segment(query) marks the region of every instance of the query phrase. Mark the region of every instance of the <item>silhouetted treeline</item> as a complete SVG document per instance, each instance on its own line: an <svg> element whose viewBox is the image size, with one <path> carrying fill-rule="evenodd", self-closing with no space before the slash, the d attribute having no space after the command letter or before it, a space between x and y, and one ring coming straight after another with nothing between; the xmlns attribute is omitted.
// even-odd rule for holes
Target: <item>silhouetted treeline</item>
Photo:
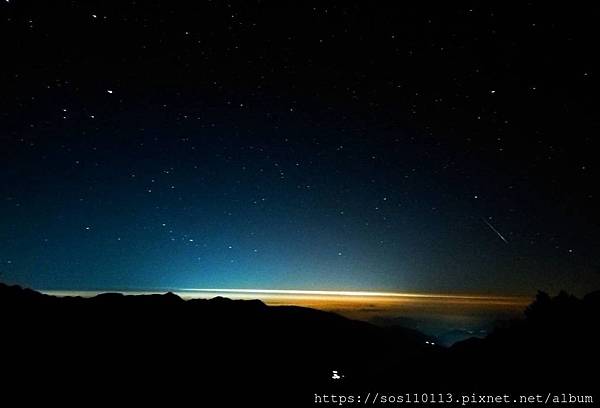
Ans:
<svg viewBox="0 0 600 408"><path fill-rule="evenodd" d="M551 389L588 386L595 383L595 366L599 363L600 349L600 290L586 295L583 300L561 291L555 298L543 292L538 293L533 303L525 309L525 319L512 321L498 327L484 339L471 339L455 344L450 350L449 355L455 365L462 361L475 362L477 368L465 373L465 377L477 382L485 383L485 378L481 378L481 374L499 383L510 382L523 389L531 389L532 384L538 388ZM492 370L496 374L492 375L485 374Z"/></svg>

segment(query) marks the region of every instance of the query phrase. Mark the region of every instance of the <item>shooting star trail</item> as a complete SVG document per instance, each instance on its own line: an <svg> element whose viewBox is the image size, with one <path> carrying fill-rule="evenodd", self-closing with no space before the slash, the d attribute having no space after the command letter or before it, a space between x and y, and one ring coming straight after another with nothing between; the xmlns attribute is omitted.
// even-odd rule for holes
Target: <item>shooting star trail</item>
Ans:
<svg viewBox="0 0 600 408"><path fill-rule="evenodd" d="M495 233L497 234L499 238L507 244L508 244L508 242L502 234L492 225L486 220L482 218L482 219L487 226Z"/></svg>

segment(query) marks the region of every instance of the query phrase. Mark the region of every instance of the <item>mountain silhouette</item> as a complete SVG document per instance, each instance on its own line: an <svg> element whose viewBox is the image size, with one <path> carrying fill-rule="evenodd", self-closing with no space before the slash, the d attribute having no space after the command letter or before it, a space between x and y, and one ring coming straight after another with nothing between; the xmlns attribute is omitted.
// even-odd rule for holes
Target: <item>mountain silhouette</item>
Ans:
<svg viewBox="0 0 600 408"><path fill-rule="evenodd" d="M512 321L502 326L498 326L484 339L471 339L455 344L450 350L451 364L457 364L461 361L478 361L495 368L496 378L500 378L504 375L512 382L526 388L528 383L538 386L559 388L590 385L595 381L590 373L600 362L600 290L586 295L582 300L561 291L555 298L543 292L538 292L535 301L525 309L525 319ZM464 377L477 382L478 370L465 372Z"/></svg>
<svg viewBox="0 0 600 408"><path fill-rule="evenodd" d="M314 394L325 391L358 392L367 389L395 392L439 392L443 389L477 390L490 389L506 392L518 389L529 391L542 387L556 391L578 389L589 390L597 379L590 371L598 362L600 292L594 292L580 299L562 292L554 298L540 292L525 312L525 318L497 328L484 339L470 339L446 348L432 344L435 340L415 330L395 326L383 327L348 319L333 313L295 306L268 306L258 300L233 300L224 298L184 300L172 293L157 295L128 295L108 293L88 298L50 296L28 289L0 284L0 329L1 364L9 379L4 381L4 389L26 394L30 389L55 398L73 393L100 398L120 397L132 401L173 401L193 395L202 401L210 397L243 405L261 401L262 405L294 396L281 406L312 406Z"/></svg>

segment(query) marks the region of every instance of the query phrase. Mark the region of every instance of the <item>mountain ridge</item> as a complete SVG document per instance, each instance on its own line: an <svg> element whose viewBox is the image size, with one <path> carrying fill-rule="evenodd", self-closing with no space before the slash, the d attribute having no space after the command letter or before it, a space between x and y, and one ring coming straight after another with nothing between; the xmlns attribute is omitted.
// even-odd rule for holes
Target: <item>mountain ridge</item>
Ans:
<svg viewBox="0 0 600 408"><path fill-rule="evenodd" d="M253 396L268 387L271 396L301 393L306 399L319 390L354 391L374 388L395 391L402 389L435 391L447 387L505 390L514 387L591 387L594 379L586 373L598 360L600 292L592 293L582 299L563 293L553 298L541 292L525 312L526 318L497 328L485 338L462 341L448 348L432 344L432 339L415 330L393 327L381 327L362 321L351 320L334 313L295 306L269 306L258 300L234 300L222 297L185 300L173 293L145 295L101 294L90 298L50 296L25 288L0 284L1 335L0 340L3 368L12 374L11 386L25 388L34 385L50 391L61 384L70 384L96 394L104 392L104 372L112 382L110 389L132 394L126 384L138 384L170 399L176 390L202 388L212 392L227 387L246 391ZM58 372L55 367L72 369Z"/></svg>

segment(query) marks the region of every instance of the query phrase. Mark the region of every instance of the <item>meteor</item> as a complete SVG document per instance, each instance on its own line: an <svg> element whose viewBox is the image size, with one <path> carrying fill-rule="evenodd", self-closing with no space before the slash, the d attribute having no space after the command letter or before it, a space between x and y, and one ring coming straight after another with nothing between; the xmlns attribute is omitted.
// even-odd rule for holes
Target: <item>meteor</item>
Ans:
<svg viewBox="0 0 600 408"><path fill-rule="evenodd" d="M499 238L507 244L508 244L508 242L502 234L492 225L486 220L482 218L482 219L487 226L495 233L497 234Z"/></svg>

